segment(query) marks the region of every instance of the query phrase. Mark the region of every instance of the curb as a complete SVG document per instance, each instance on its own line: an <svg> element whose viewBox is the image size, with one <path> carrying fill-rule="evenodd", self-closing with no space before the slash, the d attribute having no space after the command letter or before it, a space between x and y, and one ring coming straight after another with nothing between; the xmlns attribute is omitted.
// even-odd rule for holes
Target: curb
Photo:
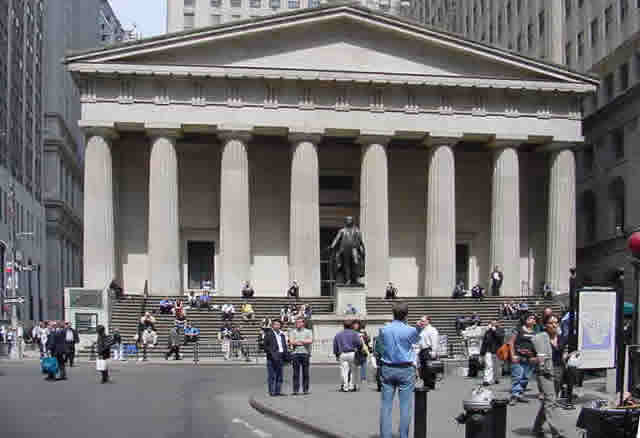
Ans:
<svg viewBox="0 0 640 438"><path fill-rule="evenodd" d="M336 432L319 426L310 422L303 418L298 417L272 407L258 400L255 395L252 395L249 400L249 405L262 414L276 419L305 433L312 434L322 438L356 438L352 435L348 434L341 434Z"/></svg>

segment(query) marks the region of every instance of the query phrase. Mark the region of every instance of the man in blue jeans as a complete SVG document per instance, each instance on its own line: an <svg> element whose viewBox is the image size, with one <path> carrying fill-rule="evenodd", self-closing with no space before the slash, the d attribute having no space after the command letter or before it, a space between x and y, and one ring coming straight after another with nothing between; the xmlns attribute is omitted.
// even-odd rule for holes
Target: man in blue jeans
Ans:
<svg viewBox="0 0 640 438"><path fill-rule="evenodd" d="M380 419L380 438L392 438L392 409L396 388L398 393L400 408L400 421L399 428L400 438L408 438L409 428L411 420L411 405L415 384L415 370L414 366L415 356L412 346L418 342L419 336L425 325L424 316L413 328L406 324L406 320L408 313L408 305L404 302L396 302L393 308L393 322L381 329L376 344L376 352L381 359L380 368L382 385Z"/></svg>

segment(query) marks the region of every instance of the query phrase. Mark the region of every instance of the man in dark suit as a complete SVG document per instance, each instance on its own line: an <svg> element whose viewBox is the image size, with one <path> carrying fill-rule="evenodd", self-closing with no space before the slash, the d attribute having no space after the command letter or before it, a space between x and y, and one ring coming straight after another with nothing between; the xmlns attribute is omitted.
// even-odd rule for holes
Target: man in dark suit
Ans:
<svg viewBox="0 0 640 438"><path fill-rule="evenodd" d="M69 322L65 322L64 329L65 342L67 346L67 352L68 350L67 358L70 367L73 367L75 355L75 344L79 343L79 337L76 330L71 327Z"/></svg>
<svg viewBox="0 0 640 438"><path fill-rule="evenodd" d="M67 380L66 374L65 363L68 352L68 346L65 339L65 333L63 323L61 322L53 325L51 332L47 339L47 348L51 355L57 359L60 375L59 380ZM55 380L55 376L50 373L47 378L47 380Z"/></svg>
<svg viewBox="0 0 640 438"><path fill-rule="evenodd" d="M499 296L501 287L503 283L504 276L503 273L497 264L494 269L490 275L489 281L491 289L492 296Z"/></svg>
<svg viewBox="0 0 640 438"><path fill-rule="evenodd" d="M287 343L284 335L280 330L280 321L273 319L271 330L265 330L264 345L264 350L266 354L268 378L268 388L270 396L282 396L281 390L283 379L283 366L288 357Z"/></svg>

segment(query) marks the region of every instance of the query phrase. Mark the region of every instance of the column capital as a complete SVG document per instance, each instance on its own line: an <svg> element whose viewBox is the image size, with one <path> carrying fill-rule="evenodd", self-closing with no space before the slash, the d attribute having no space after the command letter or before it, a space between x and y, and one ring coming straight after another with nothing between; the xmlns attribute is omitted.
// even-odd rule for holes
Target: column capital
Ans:
<svg viewBox="0 0 640 438"><path fill-rule="evenodd" d="M536 148L536 152L557 152L567 150L574 151L577 147L577 143L573 142L551 142Z"/></svg>
<svg viewBox="0 0 640 438"><path fill-rule="evenodd" d="M87 137L92 136L100 136L106 139L111 140L117 139L119 135L114 122L100 121L95 121L79 120L78 125Z"/></svg>
<svg viewBox="0 0 640 438"><path fill-rule="evenodd" d="M371 134L363 134L356 139L356 143L357 143L363 146L368 146L372 144L378 144L386 147L390 142L392 137L391 135Z"/></svg>
<svg viewBox="0 0 640 438"><path fill-rule="evenodd" d="M290 131L288 135L288 139L294 146L298 143L303 142L309 142L317 146L322 139L323 133L319 132L307 131Z"/></svg>
<svg viewBox="0 0 640 438"><path fill-rule="evenodd" d="M425 138L424 143L427 147L448 146L453 148L456 144L462 140L464 135L462 132L442 131L431 131Z"/></svg>
<svg viewBox="0 0 640 438"><path fill-rule="evenodd" d="M528 138L495 138L487 144L487 147L491 149L501 149L512 148L517 149L524 143L528 141Z"/></svg>
<svg viewBox="0 0 640 438"><path fill-rule="evenodd" d="M152 138L164 137L175 140L182 136L182 128L180 124L174 123L145 123L145 130L148 136Z"/></svg>
<svg viewBox="0 0 640 438"><path fill-rule="evenodd" d="M230 141L235 140L242 142L246 146L251 139L253 134L250 130L222 130L217 133L219 139L226 143Z"/></svg>

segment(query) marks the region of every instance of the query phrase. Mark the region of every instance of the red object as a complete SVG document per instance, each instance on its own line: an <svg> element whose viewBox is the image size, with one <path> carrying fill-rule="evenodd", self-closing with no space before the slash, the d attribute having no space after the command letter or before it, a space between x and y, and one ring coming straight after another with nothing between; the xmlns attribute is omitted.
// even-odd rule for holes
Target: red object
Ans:
<svg viewBox="0 0 640 438"><path fill-rule="evenodd" d="M629 237L628 244L629 249L634 257L639 258L640 258L640 232L635 232Z"/></svg>

